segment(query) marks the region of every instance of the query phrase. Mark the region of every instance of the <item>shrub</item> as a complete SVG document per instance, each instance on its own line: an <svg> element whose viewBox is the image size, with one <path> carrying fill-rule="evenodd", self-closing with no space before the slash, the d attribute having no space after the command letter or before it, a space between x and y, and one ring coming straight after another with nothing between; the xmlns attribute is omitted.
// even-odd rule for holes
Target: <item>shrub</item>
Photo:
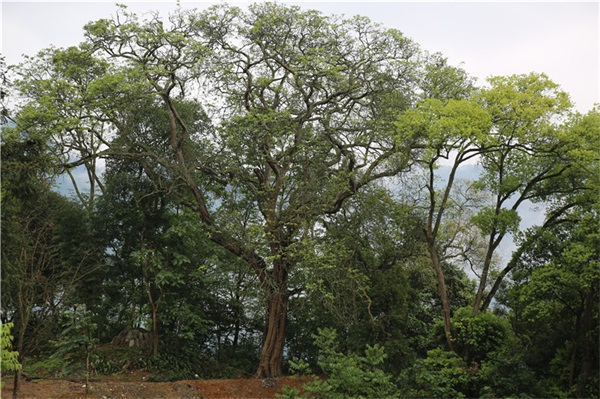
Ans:
<svg viewBox="0 0 600 399"><path fill-rule="evenodd" d="M150 365L151 360L147 352L141 348L131 347L124 348L111 345L104 345L96 349L92 354L90 362L93 372L99 374L113 374L126 371L148 369Z"/></svg>
<svg viewBox="0 0 600 399"><path fill-rule="evenodd" d="M402 373L400 377L400 383L404 388L402 393L402 397L421 398L465 398L465 391L469 391L476 378L472 374L468 369L465 361L453 352L439 349L428 350L426 358L417 360L414 366Z"/></svg>
<svg viewBox="0 0 600 399"><path fill-rule="evenodd" d="M452 319L452 336L455 352L444 350L440 348L428 351L427 358L417 361L414 366L401 374L401 385L406 388L402 395L409 397L472 397L493 398L497 397L516 398L539 397L543 394L533 372L526 364L523 357L525 351L510 329L509 323L504 319L492 313L487 312L474 315L470 309L463 308L456 311Z"/></svg>
<svg viewBox="0 0 600 399"><path fill-rule="evenodd" d="M323 380L314 375L312 380L302 385L305 392L302 396L297 388L284 387L283 393L277 396L281 398L306 398L315 396L326 399L381 398L399 397L397 388L392 382L391 376L385 373L381 368L386 356L384 348L378 345L371 346L367 345L363 356L354 353L346 354L337 351L337 333L331 329L319 329L319 334L315 337L315 345L319 348L318 365L326 376ZM306 362L296 360L290 363L290 368L298 372L309 372Z"/></svg>
<svg viewBox="0 0 600 399"><path fill-rule="evenodd" d="M525 351L521 344L514 337L508 339L502 347L490 353L487 360L482 361L479 373L480 389L480 397L485 398L519 398L542 397L557 397L554 395L548 395L541 390L536 377L532 370L526 364L524 358Z"/></svg>
<svg viewBox="0 0 600 399"><path fill-rule="evenodd" d="M472 360L479 362L486 359L490 353L502 346L509 336L510 328L508 321L490 312L480 312L475 316L470 309L462 308L457 310L452 318L452 336L456 352L464 356L465 360L470 363Z"/></svg>
<svg viewBox="0 0 600 399"><path fill-rule="evenodd" d="M56 378L60 377L64 377L66 374L64 370L68 369L68 365L65 359L57 357L49 356L37 361L33 362L35 363L28 362L28 364L25 371L32 377L37 378L52 377Z"/></svg>
<svg viewBox="0 0 600 399"><path fill-rule="evenodd" d="M12 345L13 337L11 334L11 328L13 327L13 323L5 323L0 326L0 337L1 371L15 371L20 369L21 365L18 360L19 354L18 352L12 350ZM3 387L4 383L4 379L0 383L0 387Z"/></svg>
<svg viewBox="0 0 600 399"><path fill-rule="evenodd" d="M65 370L67 374L77 374L83 369L86 379L86 394L89 393L89 381L91 370L91 356L97 345L97 339L94 338L94 332L97 326L92 321L92 315L85 305L75 305L74 309L66 312L66 316L67 320L64 326L65 327L56 343L56 352L51 356L65 359L67 366Z"/></svg>

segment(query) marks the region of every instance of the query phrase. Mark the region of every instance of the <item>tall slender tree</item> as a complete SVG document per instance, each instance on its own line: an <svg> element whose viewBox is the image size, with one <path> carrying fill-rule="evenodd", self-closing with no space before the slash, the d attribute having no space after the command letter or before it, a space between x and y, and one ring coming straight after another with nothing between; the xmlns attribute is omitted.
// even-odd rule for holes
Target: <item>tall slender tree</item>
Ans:
<svg viewBox="0 0 600 399"><path fill-rule="evenodd" d="M468 262L478 279L478 287L473 305L474 314L487 309L506 272L494 277L494 288L490 289L490 279L495 266L495 257L502 241L518 232L520 219L518 212L526 201L543 202L568 190L581 190L582 186L555 184L575 166L573 155L581 148L581 141L570 138L566 132L570 104L567 94L544 75L531 74L489 79L489 86L474 92L469 99L436 98L424 100L414 109L401 115L397 123L400 132L407 134L420 134L425 150L419 158L425 177L422 186L425 198L417 198L416 206L424 206L424 235L433 267L436 272L443 308L444 325L448 346L452 348L451 304L447 292L442 260L450 258ZM457 184L466 164L477 164L479 170L464 190L464 184Z"/></svg>

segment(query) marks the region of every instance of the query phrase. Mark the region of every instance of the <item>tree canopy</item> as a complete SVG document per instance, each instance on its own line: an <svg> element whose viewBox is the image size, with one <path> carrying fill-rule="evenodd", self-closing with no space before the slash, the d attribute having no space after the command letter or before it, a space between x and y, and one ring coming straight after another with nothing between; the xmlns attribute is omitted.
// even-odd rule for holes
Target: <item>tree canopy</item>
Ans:
<svg viewBox="0 0 600 399"><path fill-rule="evenodd" d="M315 392L352 396L354 382L343 377L373 375L382 380L361 390L400 396L511 396L528 387L528 394L596 394L598 314L598 155L600 132L597 108L584 115L573 112L567 93L543 73L492 77L481 87L460 67L451 65L441 54L429 54L401 33L359 16L346 18L269 2L239 8L222 3L202 11L180 9L165 18L153 13L140 17L119 6L115 17L91 22L84 27L85 42L67 49L47 48L14 68L10 83L20 102L13 110L15 125L2 127L2 196L3 322L14 322L15 345L22 359L57 352L46 337L62 331L65 338L78 305L86 308L77 328L86 332L86 371L100 370L102 352L93 345L110 342L121 330L148 328L152 337L149 367L183 377L200 364L211 365L215 375L240 372L270 379L303 367L293 355L321 369L331 380L310 387ZM543 226L524 226L522 218L530 204L546 210ZM75 190L69 199L52 189L57 175L68 175ZM568 315L560 331L552 335L535 323L554 324L557 313ZM553 384L549 377L567 369L571 377ZM499 251L508 241L516 248L508 260ZM518 367L528 371L517 382L509 376ZM518 348L543 357L544 362L524 357ZM48 336L34 326L47 324ZM365 358L354 354L366 347ZM552 349L543 346L550 336Z"/></svg>

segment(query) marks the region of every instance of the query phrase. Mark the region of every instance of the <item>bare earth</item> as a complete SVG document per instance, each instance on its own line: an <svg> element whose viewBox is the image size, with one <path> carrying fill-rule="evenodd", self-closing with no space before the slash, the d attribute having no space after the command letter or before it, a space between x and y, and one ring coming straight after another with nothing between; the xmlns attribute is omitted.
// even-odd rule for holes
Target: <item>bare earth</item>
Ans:
<svg viewBox="0 0 600 399"><path fill-rule="evenodd" d="M118 375L90 381L90 392L86 397L84 381L59 379L49 379L26 381L22 380L19 398L24 399L52 399L57 398L80 399L118 399L122 398L149 399L177 399L181 398L196 399L230 398L235 399L268 399L275 398L275 393L281 393L283 385L300 387L304 381L290 377L277 378L276 388L263 388L260 379L199 380L192 380L172 382L147 382L147 374L141 373L131 373L127 375ZM8 399L12 398L13 390L13 378L6 378L1 398Z"/></svg>

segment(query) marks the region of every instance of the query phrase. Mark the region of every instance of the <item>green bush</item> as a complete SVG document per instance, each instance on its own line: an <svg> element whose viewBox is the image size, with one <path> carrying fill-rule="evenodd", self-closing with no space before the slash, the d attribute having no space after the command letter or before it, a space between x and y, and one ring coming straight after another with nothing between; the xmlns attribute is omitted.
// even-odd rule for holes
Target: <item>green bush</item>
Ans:
<svg viewBox="0 0 600 399"><path fill-rule="evenodd" d="M400 384L403 388L402 397L421 398L462 398L466 397L465 392L469 392L476 378L468 368L464 360L451 351L445 351L439 348L428 351L426 358L417 360L414 366L404 371L400 376L399 380Z"/></svg>
<svg viewBox="0 0 600 399"><path fill-rule="evenodd" d="M509 336L510 328L508 321L490 312L481 312L474 316L472 309L462 308L456 311L452 318L452 339L457 353L463 356L468 363L472 361L479 362L488 358L489 354L503 345Z"/></svg>
<svg viewBox="0 0 600 399"><path fill-rule="evenodd" d="M540 388L536 377L532 370L526 365L523 355L525 351L521 344L514 338L510 338L505 342L503 346L488 354L488 359L483 361L478 376L480 388L479 395L482 398L519 398L542 397L557 397L543 393Z"/></svg>
<svg viewBox="0 0 600 399"><path fill-rule="evenodd" d="M25 370L28 375L34 378L39 378L50 377L57 378L67 376L65 371L68 367L66 359L57 357L48 356L43 358L42 360L36 361L26 366Z"/></svg>
<svg viewBox="0 0 600 399"><path fill-rule="evenodd" d="M94 336L97 326L92 320L92 313L88 310L84 304L76 304L72 309L65 312L66 320L64 325L64 329L55 343L56 351L52 356L61 359L65 359L66 363L64 370L68 375L84 373L86 381L85 385L86 393L89 393L90 387L89 381L92 370L91 365L91 358L92 354L97 347L98 341Z"/></svg>
<svg viewBox="0 0 600 399"><path fill-rule="evenodd" d="M106 345L96 348L91 357L91 367L94 372L98 374L113 374L127 371L138 370L147 370L151 364L151 360L147 352L142 349L133 347L127 348L117 347L110 345Z"/></svg>
<svg viewBox="0 0 600 399"><path fill-rule="evenodd" d="M0 326L0 343L1 365L0 371L15 371L20 369L21 365L18 360L19 356L18 352L12 350L12 345L13 337L11 333L11 328L13 327L13 323L5 323ZM4 383L4 379L0 383L0 387L3 387Z"/></svg>
<svg viewBox="0 0 600 399"><path fill-rule="evenodd" d="M367 345L363 356L353 353L347 355L337 351L337 333L331 329L319 329L319 333L315 338L315 344L319 349L318 364L327 378L322 379L314 375L312 380L302 385L305 393L301 395L298 389L284 386L283 393L277 396L284 399L317 397L327 399L384 398L398 397L398 389L393 383L390 375L386 374L381 368L386 356L384 348L378 345L371 346ZM309 372L306 362L300 361L291 361L290 366L293 370L303 373Z"/></svg>
<svg viewBox="0 0 600 399"><path fill-rule="evenodd" d="M193 379L197 373L200 363L201 362L197 359L164 352L151 360L150 370L154 373L149 377L152 382L171 381Z"/></svg>
<svg viewBox="0 0 600 399"><path fill-rule="evenodd" d="M206 369L207 360L202 355L191 346L177 347L173 348L165 345L161 349L157 357L152 357L148 369L152 374L149 378L153 381L172 381L192 379L202 375L202 371Z"/></svg>
<svg viewBox="0 0 600 399"><path fill-rule="evenodd" d="M81 373L89 377L90 371L90 361L92 353L97 348L97 339L94 338L94 333L97 327L92 321L92 313L82 304L78 304L72 309L65 312L66 319L64 324L64 328L59 336L57 341L54 342L55 352L51 357L59 358L65 360L66 364L64 371L67 375L77 375Z"/></svg>
<svg viewBox="0 0 600 399"><path fill-rule="evenodd" d="M425 359L417 360L414 366L401 373L400 384L403 388L403 397L440 397L523 398L544 396L544 392L541 388L533 372L526 364L523 357L525 350L513 334L508 321L490 312L481 313L474 315L470 309L463 308L456 311L452 319L452 339L454 346L454 352L439 348L428 351ZM439 335L444 329L439 328Z"/></svg>

